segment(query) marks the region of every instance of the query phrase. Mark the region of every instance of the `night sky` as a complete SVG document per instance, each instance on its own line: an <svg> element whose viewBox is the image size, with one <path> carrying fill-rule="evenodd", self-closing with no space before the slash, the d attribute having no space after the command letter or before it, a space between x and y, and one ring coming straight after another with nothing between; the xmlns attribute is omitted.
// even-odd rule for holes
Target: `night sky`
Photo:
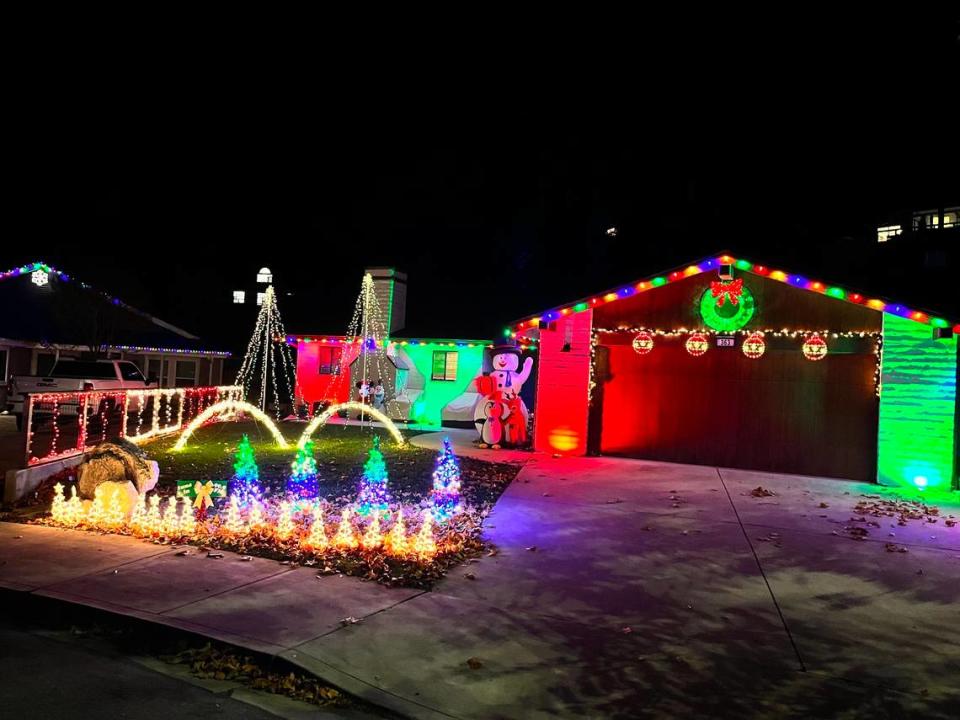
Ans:
<svg viewBox="0 0 960 720"><path fill-rule="evenodd" d="M163 67L89 75L63 68L23 112L7 205L8 231L0 249L0 267L40 259L235 352L245 345L246 333L223 321L231 289L248 286L262 264L274 271L289 331L342 333L347 327L364 265L393 265L409 274L408 328L424 336L493 337L512 319L728 248L750 259L958 316L956 292L875 258L874 227L888 211L960 203L957 127L957 25L951 21L903 26L892 20L880 27L855 23L833 28L815 42L775 35L753 43L712 38L694 59L681 48L637 42L580 64L572 51L555 61L540 55L502 75L475 63L458 75L429 74L443 59L377 70L362 81L319 67L311 84L288 83L243 64L176 83ZM784 64L774 69L766 60L775 48ZM891 50L882 33L899 38Z"/></svg>

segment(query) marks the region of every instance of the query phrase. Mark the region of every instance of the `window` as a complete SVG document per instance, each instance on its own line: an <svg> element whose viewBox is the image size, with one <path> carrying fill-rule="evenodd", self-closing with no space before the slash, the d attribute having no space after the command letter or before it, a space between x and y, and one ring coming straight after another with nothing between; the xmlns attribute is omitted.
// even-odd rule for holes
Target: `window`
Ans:
<svg viewBox="0 0 960 720"><path fill-rule="evenodd" d="M52 377L91 380L98 379L117 380L116 371L112 362L106 362L67 360L62 359L55 364L50 372ZM38 358L38 371L40 362L44 358ZM41 376L46 373L38 372Z"/></svg>
<svg viewBox="0 0 960 720"><path fill-rule="evenodd" d="M320 347L318 350L318 374L325 375L335 375L340 373L340 362L342 349L338 347Z"/></svg>
<svg viewBox="0 0 960 720"><path fill-rule="evenodd" d="M944 212L942 227L947 228L956 227L960 226L960 208L946 208Z"/></svg>
<svg viewBox="0 0 960 720"><path fill-rule="evenodd" d="M928 211L921 211L913 213L913 230L916 231L931 229L937 229L939 225L939 214L937 210L932 210Z"/></svg>
<svg viewBox="0 0 960 720"><path fill-rule="evenodd" d="M187 387L194 386L196 382L197 362L192 360L176 360L176 367L175 387Z"/></svg>
<svg viewBox="0 0 960 720"><path fill-rule="evenodd" d="M886 242L890 239L902 235L902 225L891 225L889 226L877 227L877 242Z"/></svg>
<svg viewBox="0 0 960 720"><path fill-rule="evenodd" d="M138 381L142 382L144 379L138 367L132 362L118 362L118 366L122 380L127 381Z"/></svg>
<svg viewBox="0 0 960 720"><path fill-rule="evenodd" d="M7 378L7 362L8 352L5 348L0 351L0 382L5 382Z"/></svg>
<svg viewBox="0 0 960 720"><path fill-rule="evenodd" d="M233 304L245 304L245 291L241 290L234 290L233 293Z"/></svg>
<svg viewBox="0 0 960 720"><path fill-rule="evenodd" d="M264 299L266 294L262 292L258 292L256 296L256 302L257 306L262 306L263 302Z"/></svg>
<svg viewBox="0 0 960 720"><path fill-rule="evenodd" d="M262 267L259 271L257 275L257 283L266 283L268 284L273 282L273 278L272 273L270 269L266 267Z"/></svg>
<svg viewBox="0 0 960 720"><path fill-rule="evenodd" d="M456 351L433 351L432 374L432 380L439 381L455 381L457 372L458 354Z"/></svg>

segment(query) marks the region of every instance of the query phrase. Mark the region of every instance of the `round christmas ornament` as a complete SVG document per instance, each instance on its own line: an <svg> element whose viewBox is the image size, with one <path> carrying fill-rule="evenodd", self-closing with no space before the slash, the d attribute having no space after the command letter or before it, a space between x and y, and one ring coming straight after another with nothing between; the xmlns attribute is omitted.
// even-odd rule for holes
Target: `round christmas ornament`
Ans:
<svg viewBox="0 0 960 720"><path fill-rule="evenodd" d="M693 356L698 357L706 353L709 348L709 340L703 333L695 333L690 335L686 341L685 346L688 353Z"/></svg>
<svg viewBox="0 0 960 720"><path fill-rule="evenodd" d="M652 335L646 331L642 331L633 338L632 347L635 352L640 355L644 355L650 353L654 347L654 340Z"/></svg>
<svg viewBox="0 0 960 720"><path fill-rule="evenodd" d="M748 287L744 286L742 278L732 281L711 281L711 287L705 290L700 300L700 314L705 324L712 329L722 333L731 333L741 329L749 322L755 312L755 303L754 298Z"/></svg>
<svg viewBox="0 0 960 720"><path fill-rule="evenodd" d="M765 353L766 347L764 336L760 333L753 333L743 340L742 351L747 358L754 359L758 359Z"/></svg>
<svg viewBox="0 0 960 720"><path fill-rule="evenodd" d="M828 351L827 344L816 332L806 339L802 346L802 352L807 359L813 361L818 361L826 357Z"/></svg>

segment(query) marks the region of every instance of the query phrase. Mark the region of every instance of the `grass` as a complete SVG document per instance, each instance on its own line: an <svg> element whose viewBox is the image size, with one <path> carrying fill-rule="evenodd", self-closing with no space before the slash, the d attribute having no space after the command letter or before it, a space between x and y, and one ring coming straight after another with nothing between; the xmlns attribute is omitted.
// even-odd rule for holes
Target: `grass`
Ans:
<svg viewBox="0 0 960 720"><path fill-rule="evenodd" d="M197 430L184 450L172 451L176 438L163 438L144 446L149 456L160 464L160 475L157 490L161 495L175 492L177 480L229 479L232 475L235 451L243 435L248 435L259 467L261 485L266 495L282 495L296 450L294 446L305 425L301 423L282 423L278 426L290 445L287 450L279 449L266 429L251 420L210 425ZM320 429L314 435L320 495L336 505L353 501L374 434L380 436L380 444L388 469L390 490L395 500L408 504L418 504L431 491L435 452L408 445L397 446L386 430L353 426L330 425ZM462 493L467 503L479 508L489 506L497 499L519 470L518 465L461 458Z"/></svg>

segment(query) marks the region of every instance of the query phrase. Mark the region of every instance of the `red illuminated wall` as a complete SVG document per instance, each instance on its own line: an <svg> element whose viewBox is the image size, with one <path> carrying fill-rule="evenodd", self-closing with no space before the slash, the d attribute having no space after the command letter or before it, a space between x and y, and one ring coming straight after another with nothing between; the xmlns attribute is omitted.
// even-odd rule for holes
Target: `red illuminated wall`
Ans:
<svg viewBox="0 0 960 720"><path fill-rule="evenodd" d="M351 344L345 345L313 342L309 343L299 342L297 348L296 385L297 385L296 396L309 406L318 401L343 402L349 400L350 388L349 364L357 356L359 345ZM325 365L331 361L330 353L341 348L344 355L341 364L343 375L320 374L319 369L322 361Z"/></svg>
<svg viewBox="0 0 960 720"><path fill-rule="evenodd" d="M584 455L587 447L588 403L587 395L590 369L590 339L592 312L588 310L556 321L555 330L541 330L537 391L535 406L534 448L538 450L573 455ZM567 341L571 344L569 352L561 351Z"/></svg>

